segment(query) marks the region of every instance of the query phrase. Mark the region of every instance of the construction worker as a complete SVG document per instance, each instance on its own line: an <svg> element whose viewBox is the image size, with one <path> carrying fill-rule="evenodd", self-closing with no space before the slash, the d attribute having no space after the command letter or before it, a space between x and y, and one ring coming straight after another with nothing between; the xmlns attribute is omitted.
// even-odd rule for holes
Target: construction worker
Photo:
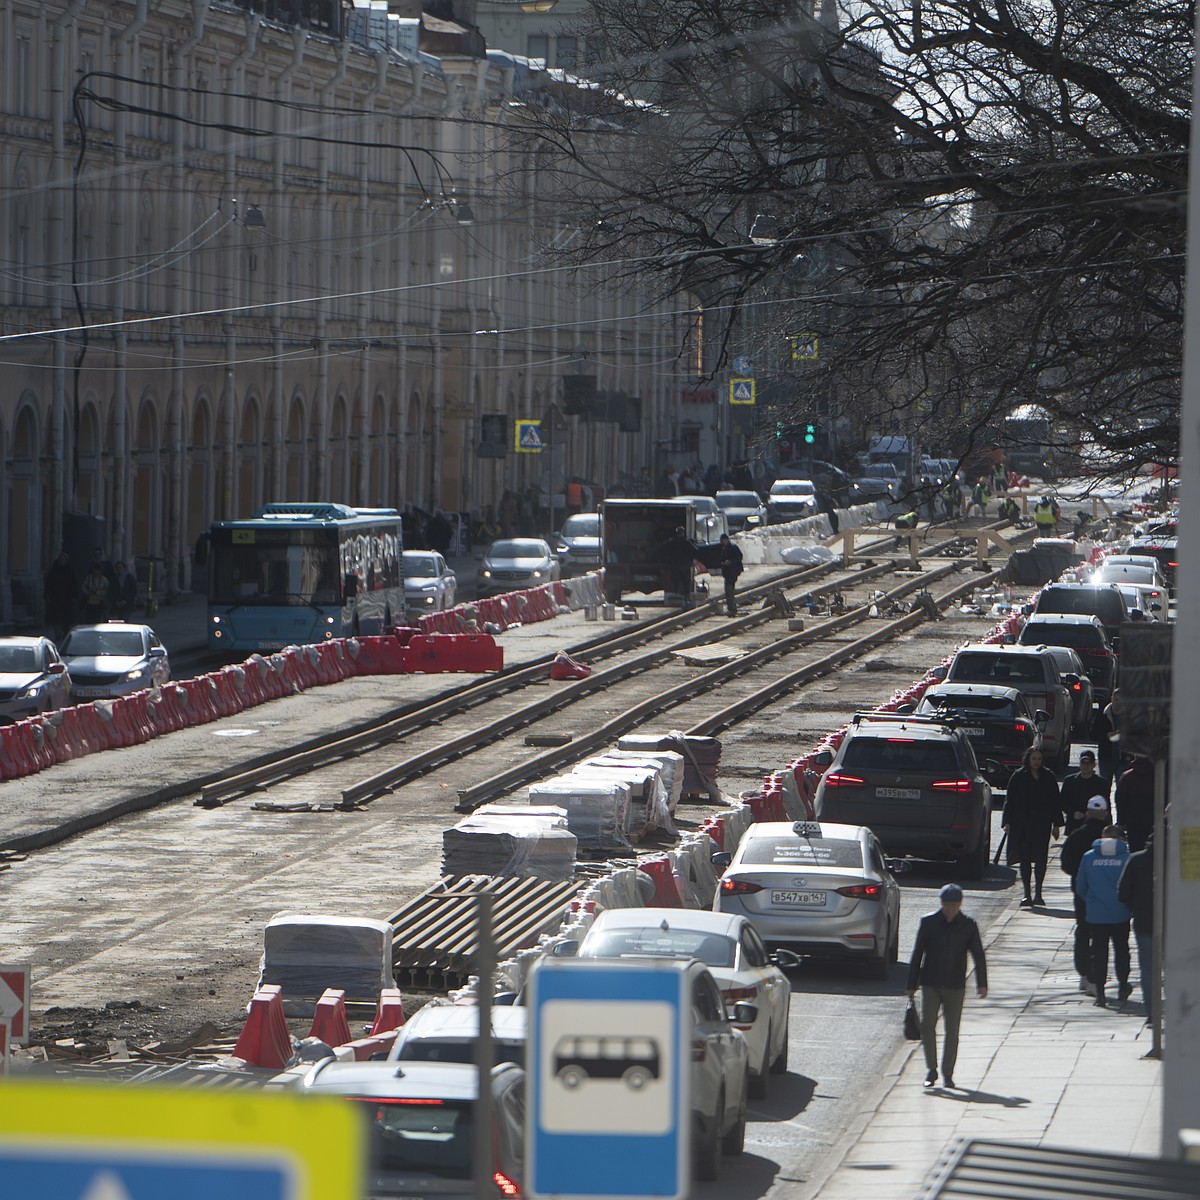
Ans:
<svg viewBox="0 0 1200 1200"><path fill-rule="evenodd" d="M1000 517L1015 525L1018 523L1020 512L1019 506L1013 497L1006 495L1000 504L999 511Z"/></svg>
<svg viewBox="0 0 1200 1200"><path fill-rule="evenodd" d="M977 507L981 516L986 516L986 506L990 496L985 477L981 475L977 480L972 492L967 515L971 515L971 510Z"/></svg>
<svg viewBox="0 0 1200 1200"><path fill-rule="evenodd" d="M894 520L895 528L912 530L916 528L918 521L918 514L914 509L904 514L896 516Z"/></svg>
<svg viewBox="0 0 1200 1200"><path fill-rule="evenodd" d="M1053 533L1057 527L1057 517L1054 505L1049 496L1043 496L1035 507L1034 514L1034 522L1039 535L1046 536Z"/></svg>

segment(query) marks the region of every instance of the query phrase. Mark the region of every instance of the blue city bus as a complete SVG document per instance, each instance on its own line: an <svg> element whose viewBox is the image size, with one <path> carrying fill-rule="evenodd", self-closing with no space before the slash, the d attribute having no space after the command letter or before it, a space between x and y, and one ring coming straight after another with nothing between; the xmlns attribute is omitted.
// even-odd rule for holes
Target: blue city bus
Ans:
<svg viewBox="0 0 1200 1200"><path fill-rule="evenodd" d="M278 503L265 506L253 518L213 523L209 533L207 645L219 653L269 651L289 645L310 644L348 636L377 634L405 616L401 519L396 509L354 509L337 503Z"/></svg>

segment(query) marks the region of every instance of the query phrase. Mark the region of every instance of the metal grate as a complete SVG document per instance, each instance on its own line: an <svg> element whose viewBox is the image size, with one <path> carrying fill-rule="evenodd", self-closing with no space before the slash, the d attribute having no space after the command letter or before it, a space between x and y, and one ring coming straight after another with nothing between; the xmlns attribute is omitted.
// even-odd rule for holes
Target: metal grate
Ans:
<svg viewBox="0 0 1200 1200"><path fill-rule="evenodd" d="M449 989L462 986L474 971L478 945L475 897L484 890L493 894L493 934L497 962L512 956L519 950L535 945L540 933L556 931L579 888L577 881L551 882L528 878L471 875L458 877L446 876L388 919L393 927L393 959L396 981L403 987Z"/></svg>
<svg viewBox="0 0 1200 1200"><path fill-rule="evenodd" d="M983 1140L970 1140L959 1147L922 1194L922 1200L1095 1200L1195 1200L1200 1194L1200 1163L1137 1157Z"/></svg>

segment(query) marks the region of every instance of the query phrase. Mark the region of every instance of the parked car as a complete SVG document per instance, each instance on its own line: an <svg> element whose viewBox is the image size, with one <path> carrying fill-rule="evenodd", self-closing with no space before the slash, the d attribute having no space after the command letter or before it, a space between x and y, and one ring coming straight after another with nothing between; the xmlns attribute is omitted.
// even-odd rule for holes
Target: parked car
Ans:
<svg viewBox="0 0 1200 1200"><path fill-rule="evenodd" d="M678 498L683 502L691 506L696 512L695 529L695 540L701 545L719 543L720 537L728 533L729 529L725 514L712 497L699 495L689 495Z"/></svg>
<svg viewBox="0 0 1200 1200"><path fill-rule="evenodd" d="M1081 614L1038 614L1026 621L1017 640L1017 644L1069 647L1078 653L1081 665L1090 681L1095 701L1103 707L1107 704L1116 685L1117 671L1117 659L1103 624L1098 618Z"/></svg>
<svg viewBox="0 0 1200 1200"><path fill-rule="evenodd" d="M989 859L991 818L991 788L979 767L969 737L954 723L932 718L890 714L856 715L817 789L815 808L818 821L869 826L889 855L953 861L957 873L967 879L982 879Z"/></svg>
<svg viewBox="0 0 1200 1200"><path fill-rule="evenodd" d="M771 486L767 501L768 520L772 525L801 519L815 515L819 512L817 491L813 481L800 479L784 480L780 479L775 481Z"/></svg>
<svg viewBox="0 0 1200 1200"><path fill-rule="evenodd" d="M827 822L760 822L748 827L723 874L712 906L719 911L747 919L770 949L820 957L846 957L864 960L874 978L887 979L890 965L898 960L900 928L900 890L876 836L868 827Z"/></svg>
<svg viewBox="0 0 1200 1200"><path fill-rule="evenodd" d="M599 512L577 513L567 518L554 540L553 549L559 560L564 578L583 574L601 567L601 526Z"/></svg>
<svg viewBox="0 0 1200 1200"><path fill-rule="evenodd" d="M301 1079L301 1093L341 1095L361 1105L371 1126L371 1152L368 1192L372 1200L399 1196L413 1200L467 1200L474 1197L474 1107L479 1094L477 1069L472 1065L439 1062L407 1063L401 1071L394 1062L349 1062L326 1058L312 1067ZM492 1175L497 1195L519 1195L524 1179L525 1071L511 1064L500 1064L491 1073L491 1095L494 1124Z"/></svg>
<svg viewBox="0 0 1200 1200"><path fill-rule="evenodd" d="M1111 645L1119 650L1120 631L1128 618L1124 600L1113 583L1052 583L1043 587L1035 602L1033 612L1037 617L1049 614L1078 614L1095 616L1103 623Z"/></svg>
<svg viewBox="0 0 1200 1200"><path fill-rule="evenodd" d="M1076 677L1063 678L1055 659L1047 647L968 643L957 651L945 676L945 683L983 683L1016 688L1024 693L1036 709L1044 711L1047 715L1042 727L1043 748L1047 758L1064 767L1069 760L1074 705L1070 687Z"/></svg>
<svg viewBox="0 0 1200 1200"><path fill-rule="evenodd" d="M479 1008L473 1004L453 1004L432 1002L425 1005L410 1017L400 1029L387 1057L389 1062L443 1062L472 1063L479 1034ZM495 1005L491 1011L493 1062L510 1062L524 1067L527 1035L527 1009L521 1005Z"/></svg>
<svg viewBox="0 0 1200 1200"><path fill-rule="evenodd" d="M44 637L15 636L0 638L0 721L11 722L63 707L70 703L71 679L67 668L53 642Z"/></svg>
<svg viewBox="0 0 1200 1200"><path fill-rule="evenodd" d="M539 586L561 578L561 566L545 540L534 538L519 538L495 541L483 557L479 571L478 594L482 597Z"/></svg>
<svg viewBox="0 0 1200 1200"><path fill-rule="evenodd" d="M766 506L756 491L717 491L713 500L724 513L731 533L766 525L768 521L768 514Z"/></svg>
<svg viewBox="0 0 1200 1200"><path fill-rule="evenodd" d="M903 480L895 466L889 463L871 463L864 466L854 478L851 485L851 504L857 504L882 499L890 501L898 500L903 490Z"/></svg>
<svg viewBox="0 0 1200 1200"><path fill-rule="evenodd" d="M790 985L781 968L773 961L755 927L742 915L681 909L625 908L602 911L578 947L579 958L657 957L698 960L706 965L718 985L731 1017L738 1002L746 1002L757 1009L753 1022L736 1023L747 1043L750 1063L749 1094L761 1098L768 1094L770 1074L787 1071ZM798 960L789 955L788 965L798 965Z"/></svg>
<svg viewBox="0 0 1200 1200"><path fill-rule="evenodd" d="M454 570L449 566L441 553L433 551L405 550L402 555L405 599L405 606L410 616L449 609L455 605L457 582Z"/></svg>
<svg viewBox="0 0 1200 1200"><path fill-rule="evenodd" d="M1011 775L1020 765L1025 749L1042 744L1040 725L1045 719L1044 711L1035 711L1028 697L1016 688L984 684L955 684L941 683L927 689L915 709L917 715L956 720L971 742L978 762L982 763L989 782L995 788L1005 789Z"/></svg>
<svg viewBox="0 0 1200 1200"><path fill-rule="evenodd" d="M167 683L171 677L168 653L150 626L109 621L102 624L77 626L70 631L61 646L61 654L71 678L72 700L113 699Z"/></svg>

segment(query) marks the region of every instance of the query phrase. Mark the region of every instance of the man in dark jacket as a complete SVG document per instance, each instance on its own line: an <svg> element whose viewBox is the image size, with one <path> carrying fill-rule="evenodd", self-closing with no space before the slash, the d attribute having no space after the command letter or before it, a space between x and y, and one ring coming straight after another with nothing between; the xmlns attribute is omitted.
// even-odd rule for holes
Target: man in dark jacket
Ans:
<svg viewBox="0 0 1200 1200"><path fill-rule="evenodd" d="M1131 911L1118 897L1118 880L1130 853L1121 826L1106 826L1081 861L1075 880L1076 891L1084 901L1087 921L1092 928L1093 945L1091 978L1096 988L1095 1006L1106 1006L1105 987L1107 979L1109 942L1113 946L1119 1003L1122 1007L1133 990L1128 981L1130 962L1128 940Z"/></svg>
<svg viewBox="0 0 1200 1200"><path fill-rule="evenodd" d="M1068 775L1062 781L1060 798L1065 824L1065 834L1070 835L1084 823L1088 813L1088 801L1095 796L1104 798L1107 813L1110 781L1096 772L1096 753L1085 749L1079 756L1079 771Z"/></svg>
<svg viewBox="0 0 1200 1200"><path fill-rule="evenodd" d="M932 1087L938 1080L936 1030L939 1008L943 1011L945 1024L942 1069L945 1087L954 1089L953 1072L957 1055L960 1021L965 996L967 959L969 953L975 964L977 997L983 999L987 994L986 962L977 924L962 912L963 891L957 884L947 884L939 891L940 909L921 918L911 958L906 988L908 997L914 997L919 984L922 992L921 1031L927 1071L925 1086Z"/></svg>
<svg viewBox="0 0 1200 1200"><path fill-rule="evenodd" d="M1153 831L1147 838L1146 848L1129 855L1118 881L1118 899L1129 908L1133 915L1133 928L1137 950L1142 997L1147 1021L1152 1017L1151 1001L1153 990L1154 878L1153 873Z"/></svg>
<svg viewBox="0 0 1200 1200"><path fill-rule="evenodd" d="M675 529L674 533L661 547L662 560L668 574L668 589L680 595L683 609L690 609L692 605L693 564L696 554L696 547L693 541L687 538L685 529L681 526Z"/></svg>
<svg viewBox="0 0 1200 1200"><path fill-rule="evenodd" d="M724 590L728 616L732 618L737 616L737 605L735 589L736 582L743 569L743 557L741 549L733 542L728 534L722 534L720 538L720 558L719 563L724 585Z"/></svg>
<svg viewBox="0 0 1200 1200"><path fill-rule="evenodd" d="M1061 867L1071 878L1075 917L1074 946L1074 964L1079 977L1079 990L1091 996L1096 995L1096 988L1091 980L1092 946L1092 932L1087 920L1085 903L1075 890L1076 876L1085 853L1091 850L1095 841L1110 822L1108 804L1106 798L1096 795L1086 800L1086 820L1065 839L1061 853Z"/></svg>
<svg viewBox="0 0 1200 1200"><path fill-rule="evenodd" d="M1154 824L1154 766L1149 758L1135 758L1132 765L1118 780L1115 799L1117 820L1125 829L1130 849L1134 851L1142 850Z"/></svg>

